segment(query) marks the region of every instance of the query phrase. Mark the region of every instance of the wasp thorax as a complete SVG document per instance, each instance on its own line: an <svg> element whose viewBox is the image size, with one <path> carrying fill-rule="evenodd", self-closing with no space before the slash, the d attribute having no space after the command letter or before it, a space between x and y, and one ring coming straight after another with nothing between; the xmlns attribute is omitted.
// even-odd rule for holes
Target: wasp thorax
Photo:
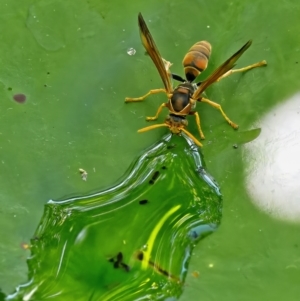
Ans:
<svg viewBox="0 0 300 301"><path fill-rule="evenodd" d="M185 56L183 60L183 65L186 76L186 79L190 82L192 82L201 72L207 68L209 57L210 59L211 50L211 46L209 42L205 41L199 41L190 48L188 52Z"/></svg>

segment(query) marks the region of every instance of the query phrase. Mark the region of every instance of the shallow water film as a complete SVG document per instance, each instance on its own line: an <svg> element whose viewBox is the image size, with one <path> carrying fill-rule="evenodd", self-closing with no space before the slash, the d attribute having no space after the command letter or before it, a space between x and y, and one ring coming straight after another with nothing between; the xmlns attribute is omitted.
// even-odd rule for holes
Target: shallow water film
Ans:
<svg viewBox="0 0 300 301"><path fill-rule="evenodd" d="M81 197L58 201L50 201L46 204L44 215L31 242L31 256L28 260L29 282L19 286L15 294L8 296L7 300L100 300L177 300L182 292L190 258L195 244L202 238L216 230L221 218L222 200L218 185L204 169L202 157L198 149L189 138L168 135L143 153L132 165L128 172L116 186L101 192Z"/></svg>

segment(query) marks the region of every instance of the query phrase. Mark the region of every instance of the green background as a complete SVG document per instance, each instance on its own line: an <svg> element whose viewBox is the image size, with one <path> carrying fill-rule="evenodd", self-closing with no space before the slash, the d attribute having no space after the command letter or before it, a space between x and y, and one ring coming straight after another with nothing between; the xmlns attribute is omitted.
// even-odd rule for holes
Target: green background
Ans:
<svg viewBox="0 0 300 301"><path fill-rule="evenodd" d="M0 154L1 158L0 191L0 286L5 293L13 292L15 286L27 280L26 258L30 254L20 246L31 238L43 213L44 204L50 199L61 199L67 196L87 194L114 185L138 154L161 137L167 130L163 128L137 135L136 130L146 126L145 116L152 115L165 99L163 95L152 96L143 103L124 104L124 98L140 96L150 89L162 87L162 83L149 57L145 56L138 32L137 14L141 11L163 56L174 63L172 71L182 75L181 60L191 45L206 38L213 46L213 52L206 75L223 62L249 39L253 39L253 44L238 62L240 67L265 59L269 62L267 67L236 75L217 83L207 90L207 97L221 104L230 118L240 125L240 131L247 130L275 105L296 92L299 87L300 48L299 44L300 6L297 1L216 1L116 1L48 0L36 1L0 0L1 33L0 38ZM224 204L222 224L218 231L201 242L195 249L182 300L296 300L300 294L299 250L300 246L299 226L277 221L262 213L252 205L244 184L245 157L241 147L235 150L232 146L238 134L231 129L216 110L201 103L197 108L200 113L203 131L206 136L203 149L204 158L209 171L218 181L222 189ZM13 94L25 93L27 100L23 105L14 101ZM83 182L78 172L79 167L88 171L88 180ZM189 129L194 135L198 135L195 122L191 119ZM126 50L132 47L138 52L130 57ZM192 277L192 271L199 271L200 277Z"/></svg>

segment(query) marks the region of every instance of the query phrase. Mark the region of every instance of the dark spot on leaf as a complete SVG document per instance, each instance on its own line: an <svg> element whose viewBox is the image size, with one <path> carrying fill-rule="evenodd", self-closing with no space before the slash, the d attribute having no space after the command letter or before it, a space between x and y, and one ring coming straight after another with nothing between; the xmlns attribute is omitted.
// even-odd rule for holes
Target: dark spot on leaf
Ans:
<svg viewBox="0 0 300 301"><path fill-rule="evenodd" d="M47 72L48 76L50 73L51 72Z"/></svg>
<svg viewBox="0 0 300 301"><path fill-rule="evenodd" d="M137 257L138 260L142 261L144 256L143 252L139 251L141 252L138 252Z"/></svg>
<svg viewBox="0 0 300 301"><path fill-rule="evenodd" d="M126 264L125 263L121 263L121 265L127 273L128 272L130 271L130 267Z"/></svg>
<svg viewBox="0 0 300 301"><path fill-rule="evenodd" d="M168 149L172 149L176 147L176 144L170 144L172 145L168 145L167 148Z"/></svg>
<svg viewBox="0 0 300 301"><path fill-rule="evenodd" d="M236 145L235 143L233 146L234 149L237 149L238 147L237 143Z"/></svg>
<svg viewBox="0 0 300 301"><path fill-rule="evenodd" d="M159 176L159 171L155 171L153 175L152 176L151 180L149 182L151 185L154 184L154 183L157 179Z"/></svg>
<svg viewBox="0 0 300 301"><path fill-rule="evenodd" d="M123 255L120 251L117 255L117 261L120 262L123 260Z"/></svg>
<svg viewBox="0 0 300 301"><path fill-rule="evenodd" d="M19 103L24 103L26 100L26 96L23 94L15 94L13 97L14 100Z"/></svg>
<svg viewBox="0 0 300 301"><path fill-rule="evenodd" d="M12 87L8 87L8 91L12 91Z"/></svg>
<svg viewBox="0 0 300 301"><path fill-rule="evenodd" d="M127 272L131 271L130 270L130 267L126 264L123 262L123 256L122 252L119 252L116 256L109 259L107 260L112 263L113 263L113 267L116 269L121 267L122 268Z"/></svg>
<svg viewBox="0 0 300 301"><path fill-rule="evenodd" d="M169 277L171 275L168 273L169 272L161 268L156 266L157 270L162 274L165 276Z"/></svg>
<svg viewBox="0 0 300 301"><path fill-rule="evenodd" d="M147 204L148 202L148 200L144 199L146 200L140 200L139 203L141 205Z"/></svg>
<svg viewBox="0 0 300 301"><path fill-rule="evenodd" d="M45 85L44 83L44 87L47 87L46 83Z"/></svg>
<svg viewBox="0 0 300 301"><path fill-rule="evenodd" d="M118 261L114 262L114 266L113 264L114 268L118 268L119 266L119 262Z"/></svg>
<svg viewBox="0 0 300 301"><path fill-rule="evenodd" d="M168 168L166 166L162 166L163 171L164 170Z"/></svg>
<svg viewBox="0 0 300 301"><path fill-rule="evenodd" d="M195 240L196 239L199 237L198 233L194 230L190 230L188 234L188 235L190 238Z"/></svg>

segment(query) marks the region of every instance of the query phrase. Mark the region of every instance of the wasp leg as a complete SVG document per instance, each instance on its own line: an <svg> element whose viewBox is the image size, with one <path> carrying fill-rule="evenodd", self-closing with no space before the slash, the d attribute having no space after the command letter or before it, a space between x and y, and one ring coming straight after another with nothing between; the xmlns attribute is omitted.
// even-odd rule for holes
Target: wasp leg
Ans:
<svg viewBox="0 0 300 301"><path fill-rule="evenodd" d="M191 133L186 130L187 129L182 128L181 131L182 131L190 138L195 142L195 144L201 147L203 146Z"/></svg>
<svg viewBox="0 0 300 301"><path fill-rule="evenodd" d="M155 89L151 90L145 95L141 97L135 98L128 98L130 97L125 98L125 102L137 102L142 101L147 97L152 94L163 93L161 92L166 93L167 93L165 89Z"/></svg>
<svg viewBox="0 0 300 301"><path fill-rule="evenodd" d="M214 102L208 99L204 98L203 98L199 101L207 103L220 111L223 116L228 123L235 129L239 128L238 127L238 125L232 122L227 116L224 112L220 104Z"/></svg>
<svg viewBox="0 0 300 301"><path fill-rule="evenodd" d="M157 111L156 115L152 117L146 117L147 122L148 121L151 121L156 120L164 107L166 107L166 104L164 103L162 104L161 104Z"/></svg>
<svg viewBox="0 0 300 301"><path fill-rule="evenodd" d="M196 120L196 122L198 129L201 139L205 139L205 137L202 131L200 123L200 117L198 113L199 112L190 112L190 115L194 115Z"/></svg>
<svg viewBox="0 0 300 301"><path fill-rule="evenodd" d="M168 127L168 125L164 123L162 124L158 124L149 126L138 130L138 133L140 133L148 131L156 128L163 127Z"/></svg>
<svg viewBox="0 0 300 301"><path fill-rule="evenodd" d="M234 73L240 72L244 72L250 70L254 68L263 66L267 65L267 63L264 59L263 61L247 66L239 69L234 69L230 70L221 76L217 79L217 82L226 77Z"/></svg>

